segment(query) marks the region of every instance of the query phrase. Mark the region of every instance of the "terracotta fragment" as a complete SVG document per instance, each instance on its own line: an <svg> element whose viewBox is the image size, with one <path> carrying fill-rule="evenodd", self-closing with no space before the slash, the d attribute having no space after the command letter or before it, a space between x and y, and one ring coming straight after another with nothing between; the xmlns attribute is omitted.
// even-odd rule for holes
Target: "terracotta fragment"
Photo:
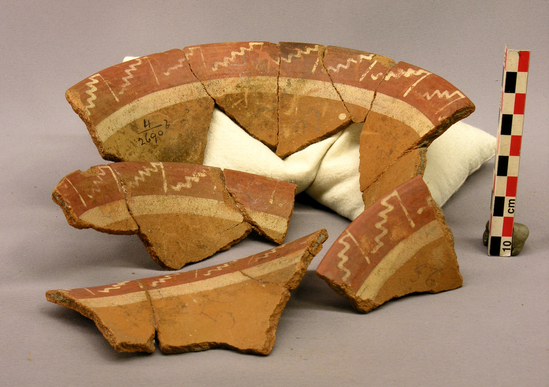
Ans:
<svg viewBox="0 0 549 387"><path fill-rule="evenodd" d="M118 352L153 352L155 332L162 352L167 353L198 351L213 348L229 348L244 352L268 355L274 346L276 330L282 312L290 296L290 291L296 288L303 277L312 259L321 249L328 235L324 229L313 234L262 253L220 265L196 270L90 288L51 290L46 293L47 300L75 310L94 321L104 336Z"/></svg>
<svg viewBox="0 0 549 387"><path fill-rule="evenodd" d="M237 42L227 43L207 44L183 48L194 74L203 84L208 93L222 110L250 134L272 148L276 148L278 131L277 114L277 81L279 70L279 51L277 45L269 42Z"/></svg>
<svg viewBox="0 0 549 387"><path fill-rule="evenodd" d="M295 185L236 171L224 171L230 178L230 184L225 186L223 172L218 168L192 164L149 162L123 162L89 168L86 172L76 171L66 176L53 191L54 201L61 206L70 224L78 228L93 228L100 231L118 234L137 233L154 260L163 267L170 269L179 269L188 263L202 260L237 243L248 235L253 226L262 234L279 243L283 242L293 209ZM248 194L247 200L240 200L245 216L239 209L232 198ZM261 188L253 187L261 181Z"/></svg>
<svg viewBox="0 0 549 387"><path fill-rule="evenodd" d="M328 46L325 51L323 59L325 67L334 85L351 115L353 122L364 122L367 114L371 107L376 90L390 68L397 64L392 59L379 55L352 49L334 46Z"/></svg>
<svg viewBox="0 0 549 387"><path fill-rule="evenodd" d="M337 292L347 298L356 309L363 312L368 312L391 299L416 292L429 292L433 293L453 289L462 286L462 278L454 249L453 235L446 223L442 212L431 197L428 189L420 175L395 189L368 208L343 232L327 253L317 269L317 274L322 278Z"/></svg>
<svg viewBox="0 0 549 387"><path fill-rule="evenodd" d="M283 158L335 133L352 122L365 122L362 144L361 185L363 190L403 153L415 147L427 145L453 123L471 113L474 107L464 94L443 79L423 69L379 55L340 47L303 43L235 42L199 45L138 58L109 68L90 76L68 90L65 96L86 124L103 158L110 160L176 161L202 164L214 102L249 133L276 151L277 156Z"/></svg>
<svg viewBox="0 0 549 387"><path fill-rule="evenodd" d="M351 119L350 115L333 85L329 76L324 67L322 59L325 47L321 45L301 43L280 42L280 51L279 100L278 105L279 135L276 153L279 157L285 157L311 144L329 136L350 123Z"/></svg>
<svg viewBox="0 0 549 387"><path fill-rule="evenodd" d="M103 158L115 161L172 161L202 164L209 126L213 112L214 103L191 71L182 50L176 50L145 56L110 67L88 77L67 90L66 98L76 112L86 124L94 142Z"/></svg>
<svg viewBox="0 0 549 387"><path fill-rule="evenodd" d="M249 223L260 233L269 239L279 244L284 241L288 228L289 221L293 212L293 206L289 206L288 203L293 203L297 190L297 186L286 182L265 177L227 169L223 171L225 184L236 204L246 220Z"/></svg>
<svg viewBox="0 0 549 387"><path fill-rule="evenodd" d="M455 122L474 112L474 105L464 94L444 79L428 71L401 61L391 68L379 86L370 112L368 113L360 139L360 183L362 192L390 165L404 153L414 148L427 146Z"/></svg>
<svg viewBox="0 0 549 387"><path fill-rule="evenodd" d="M427 159L426 155L427 151L427 147L421 147L405 153L380 174L374 182L363 191L362 196L365 208L369 207L382 197L399 186L405 183L416 176L423 176L425 170Z"/></svg>
<svg viewBox="0 0 549 387"><path fill-rule="evenodd" d="M76 171L64 177L55 188L52 194L52 198L63 210L69 224L76 228L82 229L90 227L103 232L115 234L133 234L138 232L139 228L137 224L130 214L128 210L124 192L117 176L111 167L107 165L98 165L84 171Z"/></svg>

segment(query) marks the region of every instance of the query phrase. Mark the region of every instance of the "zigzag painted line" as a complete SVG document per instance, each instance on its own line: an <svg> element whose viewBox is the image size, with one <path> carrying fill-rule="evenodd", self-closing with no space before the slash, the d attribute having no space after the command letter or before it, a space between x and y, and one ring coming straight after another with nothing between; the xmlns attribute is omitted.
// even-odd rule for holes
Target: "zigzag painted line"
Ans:
<svg viewBox="0 0 549 387"><path fill-rule="evenodd" d="M159 172L159 168L160 169L164 177L164 171L163 164L160 162L151 162L150 164L153 168L145 167L143 169L138 171L138 176L135 176L133 182L129 182L128 186L132 187L136 187L139 186L140 182L144 182L145 181L145 177L150 177L153 172L155 173Z"/></svg>
<svg viewBox="0 0 549 387"><path fill-rule="evenodd" d="M244 47L240 47L240 51L232 51L230 57L224 57L223 61L219 61L215 62L212 68L212 71L217 71L219 66L228 67L229 63L234 61L235 60L237 56L241 56L245 55L246 52L250 52L254 50L254 46L261 46L264 44L261 42L250 42L248 48Z"/></svg>
<svg viewBox="0 0 549 387"><path fill-rule="evenodd" d="M374 239L378 244L372 249L371 254L376 252L385 244L381 240L388 232L384 225L388 220L387 214L391 212L395 207L389 203L388 204L388 200L394 197L398 200L401 207L406 217L412 228L415 228L415 224L413 220L410 216L401 199L397 191L395 189L391 194L385 197L381 202L382 205L386 207L386 209L382 211L377 215L383 219L377 223L376 223L375 227L382 231Z"/></svg>
<svg viewBox="0 0 549 387"><path fill-rule="evenodd" d="M207 273L202 276L210 276L212 272L218 271L222 271L222 269L230 266L230 264L229 263L225 263L225 264L218 266L213 269L208 270Z"/></svg>
<svg viewBox="0 0 549 387"><path fill-rule="evenodd" d="M337 73L343 68L343 69L348 70L352 62L353 63L357 63L359 62L352 58L348 58L345 65L341 63L337 64L335 68L332 66L327 67L327 70L330 71Z"/></svg>
<svg viewBox="0 0 549 387"><path fill-rule="evenodd" d="M98 83L99 81L95 78L102 76L98 73L97 73L87 78L91 81L86 83L87 88L89 89L84 92L89 95L89 97L86 102L87 102L87 104L84 108L89 116L91 114L89 110L90 109L97 107L96 106L93 101L98 98L97 97L94 92L98 90L97 89L94 85Z"/></svg>
<svg viewBox="0 0 549 387"><path fill-rule="evenodd" d="M435 96L442 99L442 98L449 99L453 97L454 95L458 95L460 98L465 98L464 94L457 90L450 94L448 90L443 91L441 94L440 90L436 89L432 94L427 93L427 92L423 94L423 97L427 99L428 100L430 100Z"/></svg>
<svg viewBox="0 0 549 387"><path fill-rule="evenodd" d="M320 46L316 44L314 48L308 47L305 51L300 49L301 48L294 48L297 52L297 54L290 53L287 58L281 58L281 60L283 60L287 62L287 63L291 63L292 59L295 58L299 58L303 55L308 55L312 52L315 51L319 51Z"/></svg>
<svg viewBox="0 0 549 387"><path fill-rule="evenodd" d="M396 191L392 191L394 192L387 196L381 201L382 205L386 207L386 209L378 213L378 216L383 219L374 225L374 226L382 232L374 238L377 244L371 251L371 253L377 252L384 244L381 239L388 233L388 229L384 225L388 220L387 214L394 210L394 206L387 202L390 198L395 196L395 194L398 195Z"/></svg>
<svg viewBox="0 0 549 387"><path fill-rule="evenodd" d="M162 277L157 280L153 281L151 284L152 287L156 287L159 283L160 284L167 282L167 280L174 278L175 275L174 275L169 274Z"/></svg>
<svg viewBox="0 0 549 387"><path fill-rule="evenodd" d="M127 76L122 78L122 79L125 83L124 84L119 92L120 95L124 93L125 88L130 85L132 83L128 80L133 78L133 72L137 71L137 66L141 65L143 63L142 62L141 58L137 58L133 60L137 62L138 63L130 64L128 69L124 70L127 75Z"/></svg>
<svg viewBox="0 0 549 387"><path fill-rule="evenodd" d="M412 76L418 76L423 74L426 76L432 74L432 73L427 71L423 69L415 70L411 68L409 68L409 69L405 71L402 69L397 69L397 71L390 70L387 74L384 80L388 81L392 78L397 78L404 77L408 78Z"/></svg>
<svg viewBox="0 0 549 387"><path fill-rule="evenodd" d="M186 49L190 51L188 55L190 56L194 55L194 51L196 50L200 50L200 47L198 46L195 46L191 47L186 47ZM187 57L187 54L186 55ZM188 58L187 59L188 61Z"/></svg>
<svg viewBox="0 0 549 387"><path fill-rule="evenodd" d="M348 58L346 62L346 64L338 63L335 69L333 66L330 66L326 69L337 73L341 70L341 68L348 70L351 64L352 63L356 63L354 64L360 63L364 60L366 60L370 61L373 57L374 54L367 55L363 55L361 54L358 61L352 58ZM371 65L369 69L371 69ZM374 63L377 62L376 60Z"/></svg>
<svg viewBox="0 0 549 387"><path fill-rule="evenodd" d="M344 266L344 264L348 261L349 257L345 254L350 248L350 244L344 241L344 240L348 235L343 236L339 241L340 244L344 245L344 248L339 252L337 256L340 258L340 262L337 265L338 268L345 273L341 279L342 281L346 281L349 277L351 275L351 271ZM346 232L349 233L348 229Z"/></svg>
<svg viewBox="0 0 549 387"><path fill-rule="evenodd" d="M96 176L96 178L92 180L92 187L93 187L87 195L89 198L93 198L93 194L96 192L101 194L101 190L98 185L102 182L104 182L103 178L106 174L107 173L103 170L106 168L111 169L107 166L100 166L97 168L99 172Z"/></svg>
<svg viewBox="0 0 549 387"><path fill-rule="evenodd" d="M197 183L199 182L201 177L206 177L206 173L193 173L193 175L191 176L185 176L186 183L182 183L184 182L178 182L177 186L170 185L170 189L171 188L176 191L180 191L183 188L191 188L192 186L192 182Z"/></svg>
<svg viewBox="0 0 549 387"><path fill-rule="evenodd" d="M437 114L441 111L447 107L451 105L458 100L466 98L466 96L458 90L454 91L451 95L447 90L441 93L440 90L435 90L430 96L427 92L422 96L430 100L435 96L435 95L440 98L445 98L448 100L454 96L457 95L460 97L449 102L438 109L435 113L436 114ZM439 122L443 121L446 117L443 115L437 118Z"/></svg>
<svg viewBox="0 0 549 387"><path fill-rule="evenodd" d="M260 255L256 255L252 256L248 262L250 265L252 262L254 263L266 258L271 255L276 253L277 252L277 248L270 249L272 250L267 251Z"/></svg>
<svg viewBox="0 0 549 387"><path fill-rule="evenodd" d="M114 284L110 287L105 288L102 290L97 291L103 293L108 293L112 290L116 290L121 288L124 285L132 281L125 281L123 282L122 282Z"/></svg>
<svg viewBox="0 0 549 387"><path fill-rule="evenodd" d="M385 73L381 72L378 73L374 75L373 73L371 76L372 80L374 80L374 81L385 75Z"/></svg>
<svg viewBox="0 0 549 387"><path fill-rule="evenodd" d="M180 68L182 68L184 67L183 63L187 60L184 58L182 58L178 60L178 64L174 66L168 68L166 72L164 72L164 75L168 76L172 73L171 72Z"/></svg>

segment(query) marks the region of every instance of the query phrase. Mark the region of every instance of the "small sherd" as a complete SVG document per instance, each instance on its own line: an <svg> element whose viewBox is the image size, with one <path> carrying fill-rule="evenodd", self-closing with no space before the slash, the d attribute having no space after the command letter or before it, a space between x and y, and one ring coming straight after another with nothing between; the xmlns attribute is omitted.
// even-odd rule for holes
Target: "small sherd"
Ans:
<svg viewBox="0 0 549 387"><path fill-rule="evenodd" d="M317 274L322 278L338 293L346 297L358 311L368 312L394 298L417 292L429 292L434 293L461 287L463 282L454 248L453 236L445 221L443 214L431 197L428 189L421 176L417 176L387 194L368 208L350 224L334 243L317 268Z"/></svg>

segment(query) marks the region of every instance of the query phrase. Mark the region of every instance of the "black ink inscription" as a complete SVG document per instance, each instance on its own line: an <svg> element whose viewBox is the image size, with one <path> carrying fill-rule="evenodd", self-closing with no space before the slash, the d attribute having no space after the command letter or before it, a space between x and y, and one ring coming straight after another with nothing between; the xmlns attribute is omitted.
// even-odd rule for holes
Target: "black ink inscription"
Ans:
<svg viewBox="0 0 549 387"><path fill-rule="evenodd" d="M154 141L155 144L157 144L160 137L164 136L164 131L169 129L170 125L168 120L163 120L163 122L159 124L153 125L150 120L144 119L143 122L143 129L137 134L142 135L138 139L138 141L141 146L149 144Z"/></svg>

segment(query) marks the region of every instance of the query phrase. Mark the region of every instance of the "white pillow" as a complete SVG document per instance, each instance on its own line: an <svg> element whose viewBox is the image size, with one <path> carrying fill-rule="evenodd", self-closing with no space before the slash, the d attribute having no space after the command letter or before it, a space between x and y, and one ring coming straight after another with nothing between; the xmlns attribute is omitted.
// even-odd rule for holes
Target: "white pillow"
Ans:
<svg viewBox="0 0 549 387"><path fill-rule="evenodd" d="M362 124L353 124L343 131L282 159L263 144L249 135L221 111L215 108L208 135L204 164L224 168L234 169L275 178L294 183L298 186L298 192L304 191L315 200L347 218L353 220L364 211L364 206L359 186L359 140ZM435 200L441 207L463 183L469 175L494 156L496 148L496 138L486 132L459 121L432 143L427 152L427 163L424 178Z"/></svg>

